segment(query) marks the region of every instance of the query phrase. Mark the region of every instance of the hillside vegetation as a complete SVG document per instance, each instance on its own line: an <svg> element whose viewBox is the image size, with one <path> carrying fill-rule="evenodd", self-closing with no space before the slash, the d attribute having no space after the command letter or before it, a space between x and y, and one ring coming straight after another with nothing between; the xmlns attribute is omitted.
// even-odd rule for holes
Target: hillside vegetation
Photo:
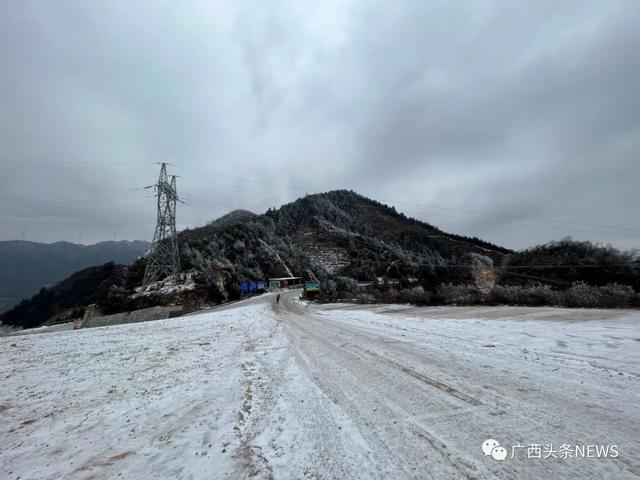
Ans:
<svg viewBox="0 0 640 480"><path fill-rule="evenodd" d="M569 238L534 247L512 254L506 258L499 273L501 282L508 285L525 285L537 281L541 281L559 286L570 286L576 282L583 282L590 285L601 286L613 283L617 283L632 286L636 291L640 291L639 265L635 252L622 252L614 247L597 245L587 241L575 241Z"/></svg>
<svg viewBox="0 0 640 480"><path fill-rule="evenodd" d="M322 281L325 299L358 298L368 301L404 301L418 303L475 303L500 302L517 304L533 296L522 292L541 287L551 292L570 289L578 282L590 286L603 286L614 283L614 291L634 295L639 286L640 270L633 254L569 239L519 252L515 252L476 238L450 234L424 222L406 216L393 208L349 191L342 190L307 196L260 215L237 210L205 226L179 232L181 264L184 273L140 290L146 259L142 257L126 267L105 266L80 272L60 286L44 291L0 318L5 323L23 326L58 320L81 313L82 306L96 302L105 314L170 303L216 303L239 298L239 282L291 275ZM97 291L75 287L80 277L99 287ZM544 304L561 304L552 293L537 302ZM510 288L508 296L500 288ZM625 304L634 305L634 297Z"/></svg>

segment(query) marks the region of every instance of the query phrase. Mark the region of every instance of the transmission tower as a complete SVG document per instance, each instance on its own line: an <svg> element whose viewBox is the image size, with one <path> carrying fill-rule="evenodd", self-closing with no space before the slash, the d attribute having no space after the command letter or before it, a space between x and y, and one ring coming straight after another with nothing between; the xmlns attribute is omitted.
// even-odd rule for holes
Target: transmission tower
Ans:
<svg viewBox="0 0 640 480"><path fill-rule="evenodd" d="M147 263L143 283L144 287L169 275L177 274L180 269L177 234L175 225L176 217L176 206L178 199L176 185L176 177L172 176L170 182L166 170L166 164L162 162L158 183L152 187L156 190L157 202L157 223L152 244L147 257Z"/></svg>

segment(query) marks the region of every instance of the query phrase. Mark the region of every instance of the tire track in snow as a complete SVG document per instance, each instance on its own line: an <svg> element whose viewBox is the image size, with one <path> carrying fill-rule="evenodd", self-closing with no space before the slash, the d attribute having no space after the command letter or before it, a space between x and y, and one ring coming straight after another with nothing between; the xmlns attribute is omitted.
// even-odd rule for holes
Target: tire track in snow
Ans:
<svg viewBox="0 0 640 480"><path fill-rule="evenodd" d="M366 348L354 344L355 348L363 353L372 357L381 362L385 362L410 376L435 388L473 406L484 405L481 401L456 389L450 385L440 381L436 380L418 372L415 370Z"/></svg>
<svg viewBox="0 0 640 480"><path fill-rule="evenodd" d="M298 308L284 303L287 314L282 324L303 363L318 386L338 405L345 410L373 450L381 478L392 476L406 478L477 478L475 465L456 455L436 433L413 421L406 421L425 408L424 401L433 396L423 390L429 383L402 380L397 374L398 366L368 355L366 359L361 350L348 350L353 345L344 343L326 323L319 325L306 312L300 316ZM429 402L435 410L443 411L448 405L436 399ZM429 470L425 472L424 465L429 465Z"/></svg>
<svg viewBox="0 0 640 480"><path fill-rule="evenodd" d="M624 478L631 473L640 474L637 457L632 451L637 404L628 402L637 394L636 378L606 374L587 362L580 368L568 368L566 360L553 353L556 339L578 334L583 342L571 351L583 354L606 330L618 328L609 322L600 326L583 322L544 323L533 319L513 320L508 316L492 320L454 319L391 318L357 308L301 304L285 297L279 310L283 327L309 375L323 391L348 413L374 452L381 477L410 478L543 478ZM608 443L626 444L625 458L576 461L534 461L520 458L509 462L488 461L478 453L478 445L488 437L496 437L507 443L553 442L556 447L566 441L584 445ZM628 365L637 354L611 357L612 365ZM522 345L517 339L525 334L533 339ZM415 449L426 451L428 456L420 458ZM426 378L417 378L413 373L423 374Z"/></svg>

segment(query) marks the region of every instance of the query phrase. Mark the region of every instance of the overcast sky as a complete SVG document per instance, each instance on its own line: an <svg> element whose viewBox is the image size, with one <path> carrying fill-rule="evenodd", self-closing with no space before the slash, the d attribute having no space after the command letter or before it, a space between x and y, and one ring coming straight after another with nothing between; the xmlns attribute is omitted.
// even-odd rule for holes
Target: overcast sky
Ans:
<svg viewBox="0 0 640 480"><path fill-rule="evenodd" d="M86 243L111 239L151 239L155 223L154 200L143 187L155 182L159 168L154 162L169 162L185 204L178 207L178 227L200 225L236 207L261 212L305 194L347 187L452 232L476 236L516 249L570 235L627 248L640 247L640 3L636 1L371 1L273 2L83 1L0 1L0 163L0 239L63 240Z"/></svg>

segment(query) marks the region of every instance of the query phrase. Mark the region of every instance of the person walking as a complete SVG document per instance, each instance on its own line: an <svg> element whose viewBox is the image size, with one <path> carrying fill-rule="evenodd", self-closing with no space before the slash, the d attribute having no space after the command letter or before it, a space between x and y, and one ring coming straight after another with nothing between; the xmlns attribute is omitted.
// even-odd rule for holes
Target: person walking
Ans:
<svg viewBox="0 0 640 480"><path fill-rule="evenodd" d="M277 304L279 304L280 298L280 294L277 294L276 301Z"/></svg>

